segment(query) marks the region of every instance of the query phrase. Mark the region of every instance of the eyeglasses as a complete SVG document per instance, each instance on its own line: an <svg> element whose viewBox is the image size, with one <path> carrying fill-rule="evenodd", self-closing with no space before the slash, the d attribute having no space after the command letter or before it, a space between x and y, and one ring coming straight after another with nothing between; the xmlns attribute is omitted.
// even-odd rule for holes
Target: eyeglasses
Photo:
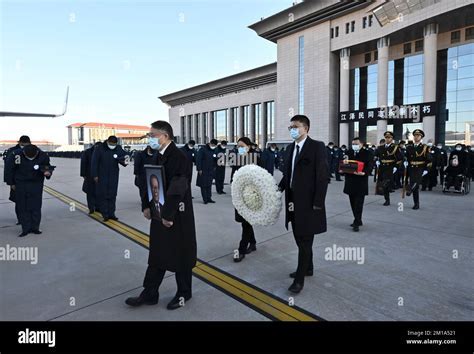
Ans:
<svg viewBox="0 0 474 354"><path fill-rule="evenodd" d="M304 127L302 126L297 126L291 125L293 126L289 126L288 129L290 132L291 130L291 129Z"/></svg>

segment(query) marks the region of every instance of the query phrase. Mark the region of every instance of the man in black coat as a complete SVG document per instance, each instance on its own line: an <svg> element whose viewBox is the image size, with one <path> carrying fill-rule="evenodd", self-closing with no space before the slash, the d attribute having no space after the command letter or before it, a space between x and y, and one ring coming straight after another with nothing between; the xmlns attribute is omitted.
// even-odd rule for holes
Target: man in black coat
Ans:
<svg viewBox="0 0 474 354"><path fill-rule="evenodd" d="M224 191L224 186L226 166L225 162L227 158L225 158L227 150L227 141L223 140L216 148L217 155L218 161L217 159L216 173L215 180L216 190L218 194L227 194Z"/></svg>
<svg viewBox="0 0 474 354"><path fill-rule="evenodd" d="M98 205L96 198L96 185L91 173L92 160L92 156L95 148L101 145L101 142L97 142L92 146L81 153L80 168L80 176L84 178L82 189L83 192L86 193L87 205L88 203L89 214L93 213L97 210L99 210Z"/></svg>
<svg viewBox="0 0 474 354"><path fill-rule="evenodd" d="M166 307L170 310L179 309L192 297L192 269L196 265L197 253L195 225L190 183L192 165L184 153L175 145L172 127L167 121L156 121L151 126L150 135L153 140L152 146L159 150L154 164L164 166L164 202L160 210L161 220L152 217L148 198L142 198L142 208L144 216L151 221L148 266L143 284L144 289L138 297L127 298L126 303L131 306L139 306L145 304L157 304L159 297L159 288L167 270L175 273L177 288L177 293Z"/></svg>
<svg viewBox="0 0 474 354"><path fill-rule="evenodd" d="M22 227L22 231L19 237L23 237L30 233L41 234L40 226L41 218L42 197L44 181L45 176L48 180L51 177L53 168L50 164L49 156L36 146L31 144L26 146L21 150L15 150L16 154L14 157L15 162L13 168L7 171L6 181L16 193L16 203L18 206L18 214L20 223Z"/></svg>
<svg viewBox="0 0 474 354"><path fill-rule="evenodd" d="M10 148L4 152L4 182L7 183L7 174L12 172L15 162L15 156L20 155L24 147L31 144L31 141L29 137L23 134L20 138L16 146ZM15 212L17 219L17 225L21 224L20 223L18 206L16 202L16 193L14 189L10 187L9 200L15 203Z"/></svg>
<svg viewBox="0 0 474 354"><path fill-rule="evenodd" d="M305 276L313 274L312 247L314 235L326 232L327 228L325 205L325 201L329 180L329 170L327 154L324 143L312 139L307 135L311 124L307 116L297 115L290 119L290 135L295 142L288 146L282 179L279 184L279 189L285 192L285 208L286 214L285 225L288 229L288 223L292 224L293 233L298 247L298 266L296 272L289 274L295 280L288 290L294 293L298 293L303 289Z"/></svg>
<svg viewBox="0 0 474 354"><path fill-rule="evenodd" d="M436 166L437 164L437 172L439 175L441 187L442 186L444 185L444 181L445 169L447 165L448 161L448 155L446 149L443 148L443 144L438 142L437 147L438 150Z"/></svg>
<svg viewBox="0 0 474 354"><path fill-rule="evenodd" d="M266 170L273 176L274 172L278 159L278 153L277 149L276 144L272 144L263 151L261 156L263 165Z"/></svg>
<svg viewBox="0 0 474 354"><path fill-rule="evenodd" d="M156 152L148 145L144 150L136 152L134 160L134 171L135 179L134 184L138 187L140 197L141 199L145 192L145 195L147 190L146 181L146 175L144 166L150 164L154 162L156 158Z"/></svg>
<svg viewBox="0 0 474 354"><path fill-rule="evenodd" d="M371 164L372 162L371 154L364 148L362 143L358 137L357 137L352 140L352 147L346 154L345 159L350 160L359 161L364 163L364 167L362 172L348 173L345 174L345 183L343 192L349 196L351 208L354 216L354 220L351 226L355 232L359 232L359 227L363 225L362 220L363 207L365 198L368 193L368 177L372 168Z"/></svg>
<svg viewBox="0 0 474 354"><path fill-rule="evenodd" d="M182 147L181 149L186 155L193 165L197 162L196 161L197 152L195 148L195 145L197 143L193 140L189 140L188 144Z"/></svg>
<svg viewBox="0 0 474 354"><path fill-rule="evenodd" d="M330 141L326 147L327 158L329 169L330 174L330 178L333 178L334 168L334 143Z"/></svg>
<svg viewBox="0 0 474 354"><path fill-rule="evenodd" d="M201 192L204 204L215 203L212 199L212 181L215 179L217 163L218 159L216 150L217 146L217 139L212 139L209 144L201 148L198 152L196 160L196 167L198 174L196 181L196 185L201 188Z"/></svg>
<svg viewBox="0 0 474 354"><path fill-rule="evenodd" d="M105 222L110 219L114 220L118 220L115 214L119 177L119 164L123 166L127 166L129 159L127 154L118 143L118 139L114 136L110 136L107 140L94 150L92 157L91 173L96 185L96 190L97 202Z"/></svg>

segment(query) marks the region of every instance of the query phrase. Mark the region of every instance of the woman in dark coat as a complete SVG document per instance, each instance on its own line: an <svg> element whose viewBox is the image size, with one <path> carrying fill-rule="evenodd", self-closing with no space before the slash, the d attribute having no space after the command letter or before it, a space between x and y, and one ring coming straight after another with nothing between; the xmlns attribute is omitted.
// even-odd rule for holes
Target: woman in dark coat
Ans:
<svg viewBox="0 0 474 354"><path fill-rule="evenodd" d="M238 152L235 158L235 162L232 168L232 173L231 184L235 172L243 166L251 164L256 164L263 168L263 164L258 154L253 147L251 140L247 137L243 137L238 140L237 146ZM242 235L238 250L238 254L234 258L234 262L240 262L245 258L245 254L248 254L256 250L256 241L252 225L250 224L235 210L235 221L241 223L242 227Z"/></svg>
<svg viewBox="0 0 474 354"><path fill-rule="evenodd" d="M364 167L362 172L353 174L347 173L345 175L345 183L343 192L349 196L351 207L354 217L354 221L351 225L354 231L359 232L359 226L362 226L362 215L365 196L368 195L368 177L372 168L371 164L372 156L363 146L359 138L354 138L352 142L352 147L343 158L346 160L356 160L364 163Z"/></svg>

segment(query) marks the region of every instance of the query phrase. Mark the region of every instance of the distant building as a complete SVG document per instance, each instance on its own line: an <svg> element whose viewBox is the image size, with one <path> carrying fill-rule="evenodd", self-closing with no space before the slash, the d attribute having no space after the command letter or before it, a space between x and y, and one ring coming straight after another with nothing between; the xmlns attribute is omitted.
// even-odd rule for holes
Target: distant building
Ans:
<svg viewBox="0 0 474 354"><path fill-rule="evenodd" d="M121 145L141 144L145 144L147 140L146 135L149 131L149 126L132 125L109 123L103 123L90 122L86 123L75 123L68 126L68 145L86 145L93 144L98 141L105 141L109 136L113 135L117 136Z"/></svg>

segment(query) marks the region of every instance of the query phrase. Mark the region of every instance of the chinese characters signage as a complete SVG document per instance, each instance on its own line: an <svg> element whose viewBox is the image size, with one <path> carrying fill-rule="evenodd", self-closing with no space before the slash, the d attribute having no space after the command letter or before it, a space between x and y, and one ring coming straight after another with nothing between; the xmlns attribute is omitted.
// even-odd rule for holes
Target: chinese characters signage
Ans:
<svg viewBox="0 0 474 354"><path fill-rule="evenodd" d="M424 102L426 103L407 104L398 106L398 105L361 110L340 112L339 115L339 123L350 122L357 122L366 121L369 126L372 121L375 125L377 120L387 120L391 123L396 120L400 120L404 123L413 123L422 122L423 117L428 116L432 116L437 114L437 107L435 102Z"/></svg>

